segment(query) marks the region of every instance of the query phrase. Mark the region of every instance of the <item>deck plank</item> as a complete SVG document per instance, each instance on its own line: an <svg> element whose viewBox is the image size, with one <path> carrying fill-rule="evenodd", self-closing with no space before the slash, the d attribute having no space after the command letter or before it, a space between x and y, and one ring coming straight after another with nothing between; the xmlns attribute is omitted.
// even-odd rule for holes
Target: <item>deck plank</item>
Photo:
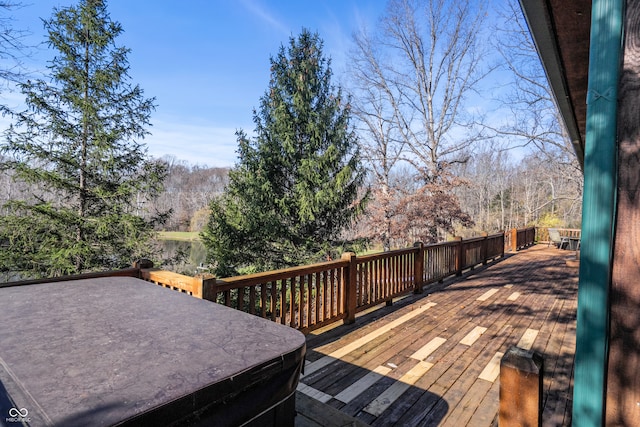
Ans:
<svg viewBox="0 0 640 427"><path fill-rule="evenodd" d="M401 396L405 392L434 365L430 363L420 361L413 368L394 383L379 396L366 406L363 410L372 415L379 416Z"/></svg>
<svg viewBox="0 0 640 427"><path fill-rule="evenodd" d="M461 344L469 346L473 345L482 334L487 331L486 327L477 326L459 342Z"/></svg>
<svg viewBox="0 0 640 427"><path fill-rule="evenodd" d="M412 358L421 361L423 361L443 344L447 341L445 338L439 337L435 337L417 351L410 356Z"/></svg>
<svg viewBox="0 0 640 427"><path fill-rule="evenodd" d="M334 398L344 403L348 403L363 392L368 389L374 384L388 374L392 368L385 366L380 366L375 369L347 388L343 390Z"/></svg>

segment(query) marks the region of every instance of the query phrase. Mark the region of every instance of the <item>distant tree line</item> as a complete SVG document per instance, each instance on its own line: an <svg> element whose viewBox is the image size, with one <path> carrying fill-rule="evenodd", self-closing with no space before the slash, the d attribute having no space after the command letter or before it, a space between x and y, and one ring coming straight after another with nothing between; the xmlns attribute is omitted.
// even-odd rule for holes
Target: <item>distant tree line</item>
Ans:
<svg viewBox="0 0 640 427"><path fill-rule="evenodd" d="M155 210L170 210L172 214L163 225L163 230L170 231L186 231L199 232L203 230L208 220L210 212L209 205L212 198L220 197L228 183L229 168L217 167L209 167L205 165L192 165L185 161L171 156L164 156L157 160L161 162L167 167L167 176L164 182L164 189L153 202Z"/></svg>

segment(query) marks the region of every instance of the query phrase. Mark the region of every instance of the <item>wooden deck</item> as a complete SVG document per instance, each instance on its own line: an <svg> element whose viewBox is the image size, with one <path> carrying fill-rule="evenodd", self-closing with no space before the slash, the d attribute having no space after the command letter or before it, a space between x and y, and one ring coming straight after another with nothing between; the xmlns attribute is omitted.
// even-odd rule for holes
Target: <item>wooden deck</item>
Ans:
<svg viewBox="0 0 640 427"><path fill-rule="evenodd" d="M471 274L426 288L423 294L406 297L390 306L360 314L355 324L322 329L307 337L307 362L298 392L296 425L327 425L326 420L318 419L323 413L334 420L332 425L395 425L496 426L499 401L499 364L502 354L512 345L536 350L544 356L544 403L543 426L570 425L577 296L577 269L566 266L566 260L574 258L574 254L541 244L512 255L493 265L476 270ZM331 409L338 409L345 419L339 421ZM313 397L313 409L309 410L308 397Z"/></svg>

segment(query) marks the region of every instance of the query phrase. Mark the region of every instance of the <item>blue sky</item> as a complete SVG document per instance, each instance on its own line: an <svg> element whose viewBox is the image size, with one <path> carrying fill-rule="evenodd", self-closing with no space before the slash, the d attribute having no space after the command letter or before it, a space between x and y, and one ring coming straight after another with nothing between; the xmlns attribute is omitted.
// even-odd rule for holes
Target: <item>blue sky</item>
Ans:
<svg viewBox="0 0 640 427"><path fill-rule="evenodd" d="M144 139L152 156L172 155L189 163L213 166L232 166L236 160L236 130L241 128L249 133L253 132L252 111L267 87L269 78L269 60L290 37L298 34L303 27L318 32L325 43L325 55L330 56L336 84L345 69L346 55L351 46L352 33L362 26L373 27L384 10L386 1L342 0L109 0L108 5L111 19L122 24L124 31L117 43L132 50L129 56L131 81L142 86L147 97L156 97L157 108L152 117L151 135ZM50 18L54 7L64 7L77 3L72 0L24 0L25 7L14 12L13 28L31 31L27 42L34 44L47 40L40 18ZM44 47L25 63L30 68L43 70L51 54ZM14 103L19 102L20 94L9 94Z"/></svg>

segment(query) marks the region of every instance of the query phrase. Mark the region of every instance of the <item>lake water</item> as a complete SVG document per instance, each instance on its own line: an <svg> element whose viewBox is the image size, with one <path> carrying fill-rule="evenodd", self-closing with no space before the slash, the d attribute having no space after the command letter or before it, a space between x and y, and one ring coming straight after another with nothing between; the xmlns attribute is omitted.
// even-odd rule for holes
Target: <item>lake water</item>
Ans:
<svg viewBox="0 0 640 427"><path fill-rule="evenodd" d="M193 275L201 271L196 268L199 266L206 263L206 249L201 241L161 240L166 258L174 257L179 250L187 256L183 263L165 266L164 268L182 274Z"/></svg>

